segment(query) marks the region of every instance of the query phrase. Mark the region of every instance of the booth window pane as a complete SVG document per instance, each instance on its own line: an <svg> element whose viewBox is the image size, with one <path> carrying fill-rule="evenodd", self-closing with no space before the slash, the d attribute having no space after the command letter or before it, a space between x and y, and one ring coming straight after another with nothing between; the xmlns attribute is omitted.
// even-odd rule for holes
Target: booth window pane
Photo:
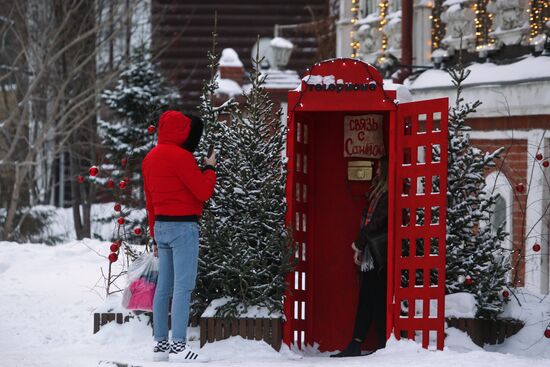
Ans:
<svg viewBox="0 0 550 367"><path fill-rule="evenodd" d="M432 144L431 152L432 156L431 161L433 163L439 163L441 160L441 148L440 144Z"/></svg>
<svg viewBox="0 0 550 367"><path fill-rule="evenodd" d="M429 317L432 318L437 318L438 312L438 300L436 299L430 299L429 301L430 305L429 312Z"/></svg>
<svg viewBox="0 0 550 367"><path fill-rule="evenodd" d="M301 170L301 156L298 152L296 155L296 172L300 172Z"/></svg>
<svg viewBox="0 0 550 367"><path fill-rule="evenodd" d="M411 135L412 135L412 118L408 116L404 118L404 135L408 136Z"/></svg>
<svg viewBox="0 0 550 367"><path fill-rule="evenodd" d="M306 304L303 300L301 303L301 317L302 315L301 319L304 320L305 320L305 312Z"/></svg>
<svg viewBox="0 0 550 367"><path fill-rule="evenodd" d="M410 222L410 209L408 208L403 208L402 211L402 227L406 227L409 226Z"/></svg>
<svg viewBox="0 0 550 367"><path fill-rule="evenodd" d="M409 312L408 301L406 300L402 300L400 303L400 317L403 318L408 318Z"/></svg>
<svg viewBox="0 0 550 367"><path fill-rule="evenodd" d="M294 340L294 344L297 344L298 342L298 331L296 330L294 330L294 338L293 338ZM295 319L297 319L296 317Z"/></svg>
<svg viewBox="0 0 550 367"><path fill-rule="evenodd" d="M298 231L300 230L300 213L296 212L295 215L295 230Z"/></svg>
<svg viewBox="0 0 550 367"><path fill-rule="evenodd" d="M301 345L305 345L305 331L301 331Z"/></svg>
<svg viewBox="0 0 550 367"><path fill-rule="evenodd" d="M430 269L430 285L431 287L439 285L438 284L438 269L436 268L432 268L434 269Z"/></svg>
<svg viewBox="0 0 550 367"><path fill-rule="evenodd" d="M302 245L302 261L306 261L306 244L305 241Z"/></svg>
<svg viewBox="0 0 550 367"><path fill-rule="evenodd" d="M441 112L435 112L433 115L433 127L432 131L435 132L440 132L441 130L441 116L442 116Z"/></svg>
<svg viewBox="0 0 550 367"><path fill-rule="evenodd" d="M404 288L408 288L409 286L409 270L407 269L402 269L401 272L401 287Z"/></svg>
<svg viewBox="0 0 550 367"><path fill-rule="evenodd" d="M435 207L431 207L431 223L432 225L436 225L439 224L439 206L433 206Z"/></svg>
<svg viewBox="0 0 550 367"><path fill-rule="evenodd" d="M439 253L439 239L436 237L431 237L430 240L430 255L438 255Z"/></svg>
<svg viewBox="0 0 550 367"><path fill-rule="evenodd" d="M416 299L415 302L415 313L414 317L417 318L422 318L423 316L423 300L421 299Z"/></svg>
<svg viewBox="0 0 550 367"><path fill-rule="evenodd" d="M403 150L402 165L411 165L411 148L407 147L406 146Z"/></svg>
<svg viewBox="0 0 550 367"><path fill-rule="evenodd" d="M304 213L302 213L302 231L305 232L307 231L306 224L306 214Z"/></svg>
<svg viewBox="0 0 550 367"><path fill-rule="evenodd" d="M415 287L423 287L424 283L423 278L424 274L424 270L422 269L416 269L415 273L416 275L415 283Z"/></svg>
<svg viewBox="0 0 550 367"><path fill-rule="evenodd" d="M417 164L425 164L426 162L426 146L418 146L417 149Z"/></svg>
<svg viewBox="0 0 550 367"><path fill-rule="evenodd" d="M296 190L295 197L297 202L300 202L301 196L300 189L300 185L301 187L300 183L296 183Z"/></svg>
<svg viewBox="0 0 550 367"><path fill-rule="evenodd" d="M307 185L305 184L303 184L303 191L302 189L303 201L305 203L307 203Z"/></svg>
<svg viewBox="0 0 550 367"><path fill-rule="evenodd" d="M307 166L307 155L304 155L303 158L303 173L306 174L308 173Z"/></svg>
<svg viewBox="0 0 550 367"><path fill-rule="evenodd" d="M438 175L434 175L436 176L432 176L432 189L431 193L434 194L439 194L440 192L440 176Z"/></svg>
<svg viewBox="0 0 550 367"><path fill-rule="evenodd" d="M402 196L407 196L410 194L411 182L411 178L403 178L402 192Z"/></svg>
<svg viewBox="0 0 550 367"><path fill-rule="evenodd" d="M297 242L295 242L295 258L298 259L300 255L300 244Z"/></svg>
<svg viewBox="0 0 550 367"><path fill-rule="evenodd" d="M425 221L425 208L417 208L416 211L416 226L423 226Z"/></svg>
<svg viewBox="0 0 550 367"><path fill-rule="evenodd" d="M297 134L296 136L297 142L301 142L301 131L302 125L299 121L297 124L297 130L296 134Z"/></svg>
<svg viewBox="0 0 550 367"><path fill-rule="evenodd" d="M309 125L305 124L303 126L304 131L303 129L303 143L306 144L308 143L308 126Z"/></svg>
<svg viewBox="0 0 550 367"><path fill-rule="evenodd" d="M421 176L417 177L417 190L416 194L419 195L424 195L425 193L425 181L426 181L424 176Z"/></svg>
<svg viewBox="0 0 550 367"><path fill-rule="evenodd" d="M297 320L299 319L299 314L298 316L299 310L299 303L298 301L294 301L294 319Z"/></svg>
<svg viewBox="0 0 550 367"><path fill-rule="evenodd" d="M306 273L304 272L301 273L302 286L302 290L306 290Z"/></svg>
<svg viewBox="0 0 550 367"><path fill-rule="evenodd" d="M422 238L417 238L416 241L416 249L415 254L417 257L421 257L424 256L424 239Z"/></svg>
<svg viewBox="0 0 550 367"><path fill-rule="evenodd" d="M402 239L401 256L404 257L409 257L410 250L409 249L409 243L410 243L409 239Z"/></svg>
<svg viewBox="0 0 550 367"><path fill-rule="evenodd" d="M418 134L425 134L426 132L426 125L427 115L425 114L420 114L418 117Z"/></svg>

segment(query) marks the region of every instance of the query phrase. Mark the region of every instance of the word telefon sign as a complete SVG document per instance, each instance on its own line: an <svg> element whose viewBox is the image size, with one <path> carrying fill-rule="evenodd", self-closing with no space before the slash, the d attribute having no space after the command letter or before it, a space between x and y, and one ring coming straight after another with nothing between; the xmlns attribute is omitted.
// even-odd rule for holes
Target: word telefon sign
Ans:
<svg viewBox="0 0 550 367"><path fill-rule="evenodd" d="M349 116L344 116L344 157L355 158L371 158L376 159L385 155L385 148L383 138L383 116L376 114L365 114L367 115Z"/></svg>

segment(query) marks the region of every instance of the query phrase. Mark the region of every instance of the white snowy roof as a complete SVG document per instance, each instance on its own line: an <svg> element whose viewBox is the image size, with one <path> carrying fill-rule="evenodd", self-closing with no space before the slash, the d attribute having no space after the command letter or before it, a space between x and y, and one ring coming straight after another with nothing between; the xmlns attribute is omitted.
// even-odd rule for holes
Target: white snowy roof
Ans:
<svg viewBox="0 0 550 367"><path fill-rule="evenodd" d="M243 67L243 65L237 53L234 49L231 48L227 48L222 51L221 57L219 63L220 66L231 67Z"/></svg>
<svg viewBox="0 0 550 367"><path fill-rule="evenodd" d="M269 69L263 72L263 74L266 74L265 88L270 89L280 89L289 90L294 89L301 84L301 80L297 72L293 70L281 70Z"/></svg>
<svg viewBox="0 0 550 367"><path fill-rule="evenodd" d="M282 48L292 49L294 46L290 41L284 38L280 37L275 37L270 41L270 45L273 46L277 47Z"/></svg>
<svg viewBox="0 0 550 367"><path fill-rule="evenodd" d="M240 85L236 82L230 79L224 79L220 78L216 81L218 81L218 87L216 90L216 94L223 94L228 96L231 97L238 95L242 95L243 94L243 90Z"/></svg>
<svg viewBox="0 0 550 367"><path fill-rule="evenodd" d="M492 63L474 64L468 67L470 74L463 85L473 85L520 81L539 80L542 78L550 78L550 57L541 56L537 57L530 56L515 63L504 65L497 65ZM439 88L452 87L452 82L448 73L443 70L428 70L423 73L408 86L412 90L430 88Z"/></svg>

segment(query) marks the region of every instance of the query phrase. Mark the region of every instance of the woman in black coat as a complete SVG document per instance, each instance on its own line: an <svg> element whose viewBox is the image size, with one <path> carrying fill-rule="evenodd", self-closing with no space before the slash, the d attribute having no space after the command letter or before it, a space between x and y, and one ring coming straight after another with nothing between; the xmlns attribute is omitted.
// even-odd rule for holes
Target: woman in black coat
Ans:
<svg viewBox="0 0 550 367"><path fill-rule="evenodd" d="M359 295L359 300L356 314L353 338L345 350L330 357L348 357L361 355L361 345L365 339L371 324L375 324L378 341L378 349L385 347L386 339L386 301L387 271L388 193L388 160L383 156L376 176L373 182L373 187L368 195L369 201L368 207L364 210L358 235L352 246L355 252L354 261L359 268L362 280Z"/></svg>

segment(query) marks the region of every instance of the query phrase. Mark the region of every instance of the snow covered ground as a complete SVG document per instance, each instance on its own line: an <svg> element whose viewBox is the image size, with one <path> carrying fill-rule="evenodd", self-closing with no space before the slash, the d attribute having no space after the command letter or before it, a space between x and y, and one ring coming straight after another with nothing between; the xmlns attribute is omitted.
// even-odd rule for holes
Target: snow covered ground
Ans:
<svg viewBox="0 0 550 367"><path fill-rule="evenodd" d="M97 307L105 307L101 267L106 268L109 243L92 240L71 242L53 247L43 245L0 242L0 367L54 367L109 366L99 361L119 361L132 362L140 366L169 366L166 362L148 362L152 344L151 328L146 323L135 320L124 325L108 324L98 334L92 335L92 314ZM550 318L550 301L534 295L518 294L523 307L519 308L514 300L507 310L507 314L525 319L528 323L522 331L499 346L491 346L489 351L479 348L463 333L455 329L447 329L446 350L441 352L425 351L414 342L390 340L386 349L369 356L336 360L314 352L296 353L284 347L279 354L263 343L235 338L207 345L200 351L212 357L211 366L360 366L367 365L380 367L393 366L475 366L524 366L533 367L550 365L550 340L543 337L543 331ZM190 332L191 342L198 350L198 330L193 328Z"/></svg>

